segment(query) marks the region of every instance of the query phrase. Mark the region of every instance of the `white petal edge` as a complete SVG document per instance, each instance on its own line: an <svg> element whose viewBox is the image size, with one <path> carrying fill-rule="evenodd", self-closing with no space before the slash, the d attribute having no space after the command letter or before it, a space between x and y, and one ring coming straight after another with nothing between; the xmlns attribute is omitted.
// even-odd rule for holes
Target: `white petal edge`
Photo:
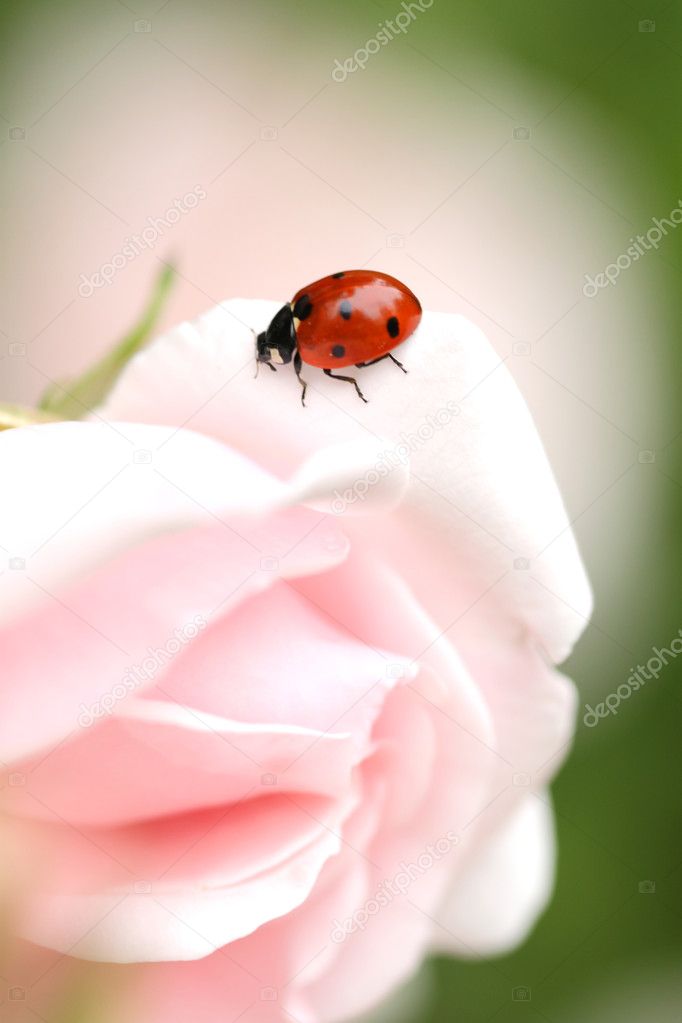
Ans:
<svg viewBox="0 0 682 1023"><path fill-rule="evenodd" d="M455 885L444 905L435 917L439 925L434 928L434 950L466 958L504 954L517 946L527 935L550 898L555 880L555 833L552 809L547 793L527 795L477 850L476 858L458 872Z"/></svg>

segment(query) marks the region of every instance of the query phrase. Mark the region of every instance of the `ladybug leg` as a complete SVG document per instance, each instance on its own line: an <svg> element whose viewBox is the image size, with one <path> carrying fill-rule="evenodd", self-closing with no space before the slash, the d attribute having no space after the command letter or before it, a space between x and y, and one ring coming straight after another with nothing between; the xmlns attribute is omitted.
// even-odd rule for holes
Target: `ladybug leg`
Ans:
<svg viewBox="0 0 682 1023"><path fill-rule="evenodd" d="M301 376L302 360L299 352L296 350L293 360L293 363L296 374L302 389L301 398L302 405L305 407L305 397L307 389L307 382L304 381Z"/></svg>
<svg viewBox="0 0 682 1023"><path fill-rule="evenodd" d="M364 396L356 380L352 377L333 373L330 369L324 369L324 373L331 378L350 383L354 386L359 397L367 404L367 400Z"/></svg>
<svg viewBox="0 0 682 1023"><path fill-rule="evenodd" d="M258 360L256 363L256 372L253 378L257 378L259 373L259 369L261 364ZM277 372L277 367L270 362L265 364L273 371Z"/></svg>
<svg viewBox="0 0 682 1023"><path fill-rule="evenodd" d="M368 362L356 364L357 368L363 368L377 363L389 358L405 373L409 371L390 353L386 354Z"/></svg>

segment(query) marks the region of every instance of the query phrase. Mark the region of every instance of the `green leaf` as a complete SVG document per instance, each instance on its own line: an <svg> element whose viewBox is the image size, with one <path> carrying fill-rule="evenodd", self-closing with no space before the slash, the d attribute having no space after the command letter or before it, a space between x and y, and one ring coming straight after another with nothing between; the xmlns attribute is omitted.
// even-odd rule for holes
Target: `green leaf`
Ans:
<svg viewBox="0 0 682 1023"><path fill-rule="evenodd" d="M175 269L166 263L158 278L150 300L137 324L112 350L79 378L54 385L47 389L40 400L39 409L51 416L63 419L80 419L104 401L127 363L150 339L175 279Z"/></svg>

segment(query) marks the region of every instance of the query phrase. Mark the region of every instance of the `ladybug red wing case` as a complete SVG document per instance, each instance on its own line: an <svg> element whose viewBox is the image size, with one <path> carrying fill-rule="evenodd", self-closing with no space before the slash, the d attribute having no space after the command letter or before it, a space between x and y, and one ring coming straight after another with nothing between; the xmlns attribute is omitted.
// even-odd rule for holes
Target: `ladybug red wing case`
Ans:
<svg viewBox="0 0 682 1023"><path fill-rule="evenodd" d="M303 362L315 367L333 369L368 363L385 356L413 333L421 319L421 305L415 295L400 281L386 274L367 270L352 270L331 275L315 282L300 290L291 302L298 349Z"/></svg>

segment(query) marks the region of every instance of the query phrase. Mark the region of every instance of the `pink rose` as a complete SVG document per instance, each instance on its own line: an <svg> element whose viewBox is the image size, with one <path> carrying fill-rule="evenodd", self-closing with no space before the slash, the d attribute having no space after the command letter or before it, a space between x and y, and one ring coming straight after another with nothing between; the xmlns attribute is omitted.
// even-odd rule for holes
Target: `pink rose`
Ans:
<svg viewBox="0 0 682 1023"><path fill-rule="evenodd" d="M570 745L575 707L574 687L552 667L568 654L590 613L589 589L562 503L525 403L480 331L459 316L428 314L401 354L410 376L385 363L363 371L366 407L349 387L308 370L308 408L302 408L294 372L254 374L253 335L277 309L271 302L231 301L168 333L129 365L103 408L87 422L29 427L0 433L0 466L7 496L0 509L2 654L0 756L10 776L0 798L30 880L20 927L23 940L83 960L144 965L138 1017L146 1023L294 1020L307 1023L342 1020L377 1003L435 948L463 956L501 952L522 939L549 897L554 863L552 817L546 786Z"/></svg>

